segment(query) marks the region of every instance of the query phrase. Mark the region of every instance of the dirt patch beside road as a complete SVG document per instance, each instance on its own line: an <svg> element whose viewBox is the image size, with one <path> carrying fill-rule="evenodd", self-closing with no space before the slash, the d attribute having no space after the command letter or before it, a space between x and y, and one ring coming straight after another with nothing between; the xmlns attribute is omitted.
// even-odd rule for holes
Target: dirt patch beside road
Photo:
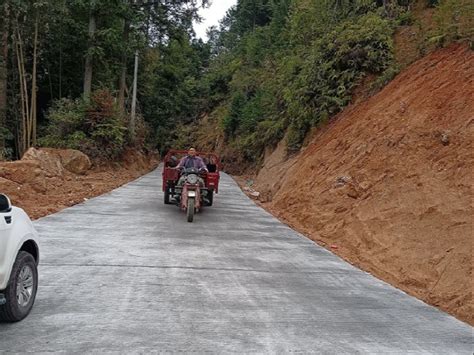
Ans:
<svg viewBox="0 0 474 355"><path fill-rule="evenodd" d="M31 149L22 160L13 162L0 162L0 192L7 194L15 205L22 208L34 219L57 212L67 207L83 202L87 199L103 194L139 177L150 171L157 166L158 162L155 156L133 151L125 152L120 162L100 164L96 163L92 166L85 155L77 151L48 149Z"/></svg>
<svg viewBox="0 0 474 355"><path fill-rule="evenodd" d="M266 208L288 224L350 262L405 291L474 325L474 315L472 302L473 282L473 182L474 152L473 148L474 124L474 53L464 45L454 45L438 51L411 65L382 91L365 102L348 108L326 127L320 130L306 149L298 156L288 161L279 148L274 154L267 156L266 163L251 188Z"/></svg>

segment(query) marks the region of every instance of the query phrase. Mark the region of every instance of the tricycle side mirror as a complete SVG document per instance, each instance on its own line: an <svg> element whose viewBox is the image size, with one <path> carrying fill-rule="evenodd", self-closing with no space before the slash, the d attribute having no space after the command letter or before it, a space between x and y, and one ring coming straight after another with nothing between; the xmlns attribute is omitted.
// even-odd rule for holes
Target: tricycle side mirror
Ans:
<svg viewBox="0 0 474 355"><path fill-rule="evenodd" d="M9 198L4 194L0 194L0 213L6 213L11 211L12 210L12 206Z"/></svg>

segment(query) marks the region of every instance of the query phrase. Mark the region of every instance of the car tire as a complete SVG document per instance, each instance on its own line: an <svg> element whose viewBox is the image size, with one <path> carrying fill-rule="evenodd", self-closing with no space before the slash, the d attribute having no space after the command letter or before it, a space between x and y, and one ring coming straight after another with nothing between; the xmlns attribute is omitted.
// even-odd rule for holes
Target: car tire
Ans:
<svg viewBox="0 0 474 355"><path fill-rule="evenodd" d="M3 292L6 298L6 304L0 306L0 321L9 322L18 322L25 318L30 312L33 306L36 296L38 284L38 274L36 262L34 258L31 254L21 250L18 254L13 266L8 285L5 291Z"/></svg>

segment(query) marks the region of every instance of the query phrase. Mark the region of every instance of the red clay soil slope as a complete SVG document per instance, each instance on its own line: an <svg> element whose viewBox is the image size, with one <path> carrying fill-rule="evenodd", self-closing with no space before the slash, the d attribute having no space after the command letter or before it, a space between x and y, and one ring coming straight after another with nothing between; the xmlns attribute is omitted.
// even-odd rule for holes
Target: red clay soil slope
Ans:
<svg viewBox="0 0 474 355"><path fill-rule="evenodd" d="M474 324L472 305L473 275L473 188L474 64L474 54L466 46L458 44L433 53L410 66L382 91L365 102L348 108L314 138L312 142L292 163L278 187L273 189L271 199L265 206L286 222L354 264L417 297L448 312L465 321Z"/></svg>
<svg viewBox="0 0 474 355"><path fill-rule="evenodd" d="M103 164L89 169L81 174L77 174L63 168L59 160L54 159L63 150L47 149L34 150L45 154L38 154L37 159L33 160L24 159L13 162L0 162L0 193L6 193L15 205L24 209L33 220L59 211L65 208L82 202L87 199L103 194L116 188L147 173L157 166L156 156L147 155L134 151L125 151L120 162Z"/></svg>

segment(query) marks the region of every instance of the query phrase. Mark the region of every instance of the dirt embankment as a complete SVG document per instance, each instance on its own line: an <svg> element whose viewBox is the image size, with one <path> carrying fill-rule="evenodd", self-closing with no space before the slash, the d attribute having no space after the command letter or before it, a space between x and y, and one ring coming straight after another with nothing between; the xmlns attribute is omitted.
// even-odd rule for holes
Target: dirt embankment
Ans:
<svg viewBox="0 0 474 355"><path fill-rule="evenodd" d="M474 54L467 46L455 45L433 53L410 66L382 91L365 102L349 107L327 126L320 130L306 149L298 156L287 161L283 145L267 157L265 165L258 175L254 188L259 191L264 206L290 225L359 267L421 299L444 310L469 323L474 325L474 313L472 307L473 275L473 226L474 210L473 199L474 69Z"/></svg>
<svg viewBox="0 0 474 355"><path fill-rule="evenodd" d="M121 162L102 164L92 164L88 157L81 152L73 150L39 149L31 148L21 160L12 162L0 162L0 192L7 194L15 205L24 209L34 219L56 212L65 208L82 202L89 198L100 195L116 188L152 170L158 162L155 156L147 155L133 151L128 151L123 154Z"/></svg>

